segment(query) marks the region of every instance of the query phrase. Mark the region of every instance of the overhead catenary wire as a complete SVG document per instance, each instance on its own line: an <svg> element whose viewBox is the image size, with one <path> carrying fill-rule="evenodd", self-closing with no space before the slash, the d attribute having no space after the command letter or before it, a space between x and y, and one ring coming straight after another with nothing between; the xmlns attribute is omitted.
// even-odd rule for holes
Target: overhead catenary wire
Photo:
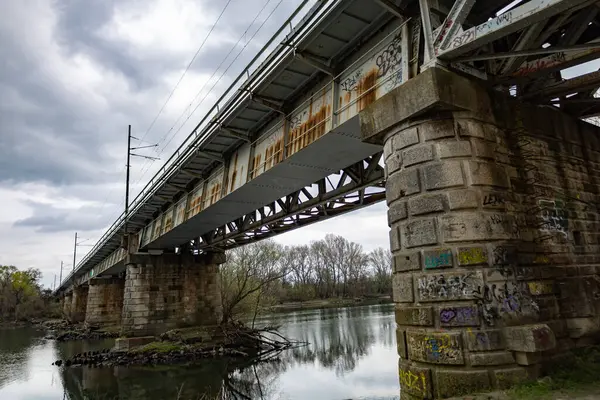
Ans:
<svg viewBox="0 0 600 400"><path fill-rule="evenodd" d="M223 59L219 65L212 74L208 80L206 80L193 99L186 108L180 115L177 119L173 125L169 130L158 142L159 143L168 136L168 135L174 128L178 124L180 120L191 107L198 98L207 85L214 77L218 71L244 38L250 29L254 24L268 5L272 0L268 0L259 11L235 44L231 48L228 53ZM184 121L184 124L189 118ZM280 5L278 4L275 9ZM261 25L258 30L263 26ZM253 40L251 38L249 41ZM160 151L164 150L164 148Z"/></svg>
<svg viewBox="0 0 600 400"><path fill-rule="evenodd" d="M274 8L270 12L250 38L230 63L210 89L183 122L176 131L160 150L157 155L161 154L166 150L168 146L185 125L185 124L207 98L213 90L241 55L246 48L253 40L258 33L273 14L279 7L284 0L280 0ZM271 1L269 0L262 8L246 30L217 68L213 74L204 84L195 97L169 130L165 136L161 140L167 136L174 128L190 106L194 103L200 94L218 71L229 56L242 40L248 31L264 10ZM152 164L151 161L135 183L136 186L144 177Z"/></svg>
<svg viewBox="0 0 600 400"><path fill-rule="evenodd" d="M140 140L143 141L153 127L160 116L169 102L185 76L191 67L198 55L201 51L217 25L221 19L232 0L228 0L223 9L207 34L199 47L190 61L174 87L171 91L169 95L157 114L154 118L144 134Z"/></svg>
<svg viewBox="0 0 600 400"><path fill-rule="evenodd" d="M145 142L145 139L166 107L189 70L206 43L218 23L221 19L230 4L232 0L228 0L221 12L198 48L182 74L170 93L166 100L161 107L142 137L137 141ZM114 192L115 188L111 188L101 204L99 213L101 213L108 202L110 195ZM126 165L124 166L120 173L121 174L125 172Z"/></svg>
<svg viewBox="0 0 600 400"><path fill-rule="evenodd" d="M302 0L302 2L284 22L258 53L240 73L231 85L222 94L208 113L202 119L186 139L164 164L162 175L160 171L148 182L142 192L138 194L133 201L134 207L134 213L140 207L140 203L154 190L156 185L168 178L172 168L185 157L189 155L187 150L181 153L186 145L191 145L188 141L196 142L207 138L207 133L203 131L200 136L198 130L215 110L218 110L219 105L241 82L244 76L249 74L248 81L240 86L245 88L256 80L264 79L263 74L270 65L281 61L280 59L285 52L285 46L302 39L307 35L312 24L317 23L334 9L337 3L317 2L302 19L297 27L292 30L292 36L286 40L286 45L280 44L275 52L269 55L258 67L256 63L264 54L281 34L304 9L310 0ZM124 218L124 212L120 217L112 224L95 245L92 252L104 246L111 237L119 230ZM232 107L231 103L239 101L239 93L237 93L225 104L225 108ZM89 253L80 263L88 263L91 259ZM76 272L72 272L67 279L71 279ZM253 67L257 68L250 74L249 70Z"/></svg>

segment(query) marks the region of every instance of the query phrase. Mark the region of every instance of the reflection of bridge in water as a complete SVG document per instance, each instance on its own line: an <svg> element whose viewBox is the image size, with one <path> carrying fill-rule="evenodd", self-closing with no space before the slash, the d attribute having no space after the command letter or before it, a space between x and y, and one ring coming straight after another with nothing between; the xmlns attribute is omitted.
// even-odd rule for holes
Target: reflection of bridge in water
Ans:
<svg viewBox="0 0 600 400"><path fill-rule="evenodd" d="M594 96L600 84L599 70L573 77L567 69L600 57L598 2L591 0L348 0L317 2L286 36L288 20L260 56L262 63L253 62L203 120L133 203L129 213L119 218L59 288L67 316L102 323L121 321L123 333L137 335L154 334L175 326L219 322L221 309L218 272L224 250L330 218L387 199L391 249L394 253L394 299L396 303L397 341L402 374L422 378L403 393L421 398L450 396L476 390L499 389L528 375L530 354L565 349L598 333L598 249L600 128L580 120L600 114L599 99Z"/></svg>

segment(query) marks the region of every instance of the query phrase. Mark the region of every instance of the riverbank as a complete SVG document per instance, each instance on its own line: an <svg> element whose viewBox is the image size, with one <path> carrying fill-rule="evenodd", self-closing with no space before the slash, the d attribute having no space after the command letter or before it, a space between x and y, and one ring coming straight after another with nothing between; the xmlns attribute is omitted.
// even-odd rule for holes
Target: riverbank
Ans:
<svg viewBox="0 0 600 400"><path fill-rule="evenodd" d="M120 334L120 326L107 326L101 327L91 326L81 323L71 323L65 320L47 320L36 325L37 327L46 331L46 339L53 339L61 342L79 340L99 339L108 338L117 338Z"/></svg>
<svg viewBox="0 0 600 400"><path fill-rule="evenodd" d="M44 324L53 321L63 321L59 319L42 319L36 318L34 319L23 320L11 321L0 321L0 329L11 329L15 328L34 327L43 327Z"/></svg>
<svg viewBox="0 0 600 400"><path fill-rule="evenodd" d="M548 370L546 376L533 382L524 382L507 391L457 397L448 400L564 400L568 399L585 400L600 399L600 346L592 346L575 350L570 354Z"/></svg>
<svg viewBox="0 0 600 400"><path fill-rule="evenodd" d="M114 348L82 353L68 359L55 361L53 365L69 367L85 365L91 367L147 365L188 363L202 359L220 357L250 359L263 359L283 350L304 345L304 343L297 342L286 339L273 329L254 329L238 323L208 327L194 327L172 330L158 337L118 338Z"/></svg>
<svg viewBox="0 0 600 400"><path fill-rule="evenodd" d="M320 299L310 300L299 302L286 302L268 307L266 310L270 312L279 313L302 310L322 309L346 307L362 306L393 303L392 296L379 296L381 297L357 298L340 298Z"/></svg>

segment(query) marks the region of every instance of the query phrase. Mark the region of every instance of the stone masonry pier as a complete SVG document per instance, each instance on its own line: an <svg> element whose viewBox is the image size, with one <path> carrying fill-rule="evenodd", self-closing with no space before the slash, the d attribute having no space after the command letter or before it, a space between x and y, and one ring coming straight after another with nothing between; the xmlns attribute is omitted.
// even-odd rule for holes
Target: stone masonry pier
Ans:
<svg viewBox="0 0 600 400"><path fill-rule="evenodd" d="M126 278L124 292L122 323L122 330L125 335L133 336L156 335L173 328L189 326L215 324L220 322L222 315L222 309L218 266L226 261L224 253L212 253L199 256L188 254L178 255L174 254L152 255L138 253L129 255L126 261Z"/></svg>
<svg viewBox="0 0 600 400"><path fill-rule="evenodd" d="M63 317L64 317L69 320L70 320L71 316L71 312L72 302L73 293L71 292L67 292L69 293L65 293L65 294L61 300Z"/></svg>
<svg viewBox="0 0 600 400"><path fill-rule="evenodd" d="M107 326L116 325L120 325L123 305L123 299L125 279L112 277L103 279L94 279L89 282L89 287L85 322L90 325L103 325Z"/></svg>
<svg viewBox="0 0 600 400"><path fill-rule="evenodd" d="M363 140L384 145L390 245L394 255L393 295L396 305L397 339L402 399L444 398L471 392L506 388L517 381L538 376L547 365L567 350L594 342L600 329L600 216L599 212L600 170L600 128L570 117L551 106L542 107L525 104L505 94L489 90L471 80L438 68L427 69L360 113Z"/></svg>
<svg viewBox="0 0 600 400"><path fill-rule="evenodd" d="M88 285L82 285L77 287L74 287L72 297L72 301L70 313L71 313L70 318L72 322L84 322L86 315L86 310L88 298Z"/></svg>

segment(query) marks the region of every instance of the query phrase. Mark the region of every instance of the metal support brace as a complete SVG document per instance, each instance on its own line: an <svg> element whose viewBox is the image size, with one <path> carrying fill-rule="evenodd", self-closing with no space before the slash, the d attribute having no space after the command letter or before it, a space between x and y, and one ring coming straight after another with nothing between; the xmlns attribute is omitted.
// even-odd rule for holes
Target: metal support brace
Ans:
<svg viewBox="0 0 600 400"><path fill-rule="evenodd" d="M299 51L295 49L294 52L294 56L298 59L315 68L331 76L335 78L336 74L333 68L327 65L313 55L306 53L308 52Z"/></svg>
<svg viewBox="0 0 600 400"><path fill-rule="evenodd" d="M545 20L553 16L574 8L588 1L589 0L532 0L524 4L491 19L484 23L457 34L449 39L450 45L445 49L439 49L437 56L446 59L453 59L461 55L498 39L507 35L518 31L537 22Z"/></svg>
<svg viewBox="0 0 600 400"><path fill-rule="evenodd" d="M475 0L456 0L453 5L449 13L443 22L440 30L434 41L433 45L437 53L437 49L443 49L447 48L452 38L458 33L462 33L462 25L465 21L475 3Z"/></svg>
<svg viewBox="0 0 600 400"><path fill-rule="evenodd" d="M229 172L230 162L225 162L224 164L223 173L223 177L221 191L219 198L220 199L222 198L227 194L229 185Z"/></svg>
<svg viewBox="0 0 600 400"><path fill-rule="evenodd" d="M187 188L186 188L182 186L177 185L170 183L165 183L165 186L169 187L178 191L180 191L187 192ZM150 206L149 204L148 206Z"/></svg>
<svg viewBox="0 0 600 400"><path fill-rule="evenodd" d="M526 50L484 54L473 56L457 58L454 62L465 62L482 61L487 60L509 58L521 56L529 56L555 53L574 52L579 52L585 50L594 50L600 48L600 41L594 41L592 42L578 45L568 46L553 46L545 48L534 49Z"/></svg>
<svg viewBox="0 0 600 400"><path fill-rule="evenodd" d="M522 51L534 47L537 40L545 25L542 21L532 25L523 32L514 46L513 45L512 51ZM526 59L523 57L512 57L505 61L501 67L499 73L503 75L509 73L514 72L522 63Z"/></svg>
<svg viewBox="0 0 600 400"><path fill-rule="evenodd" d="M365 160L343 169L341 173L343 181L334 186L329 179L321 179L318 183L318 192L315 196L309 192L308 188L312 189L313 185L301 189L244 216L211 231L201 236L202 241L199 246L202 251L214 248L227 249L237 247L255 241L263 239L367 206L385 199L384 180L384 170L378 163L381 158L380 152ZM345 182L344 176L354 176L350 181ZM376 190L367 193L367 188ZM280 211L275 208L275 204L279 205ZM363 162L368 163L367 167L363 166Z"/></svg>
<svg viewBox="0 0 600 400"><path fill-rule="evenodd" d="M422 22L424 42L424 64L429 62L434 56L433 35L433 31L431 21L430 9L429 0L419 0L420 11Z"/></svg>
<svg viewBox="0 0 600 400"><path fill-rule="evenodd" d="M558 46L567 46L575 44L577 42L588 27L590 22L594 20L598 12L599 11L597 7L592 7L581 10L577 13L563 36L559 39Z"/></svg>
<svg viewBox="0 0 600 400"><path fill-rule="evenodd" d="M401 38L402 42L401 52L402 58L402 82L407 82L410 78L410 46L411 40L409 28L406 22L401 29L402 34Z"/></svg>
<svg viewBox="0 0 600 400"><path fill-rule="evenodd" d="M198 154L209 159L222 163L225 161L222 155L211 151L205 150L200 150L199 152L198 150Z"/></svg>
<svg viewBox="0 0 600 400"><path fill-rule="evenodd" d="M530 99L541 102L548 101L554 98L564 96L581 91L596 88L600 86L600 71L593 72L547 86L539 90L524 94L521 98L526 99Z"/></svg>
<svg viewBox="0 0 600 400"><path fill-rule="evenodd" d="M221 126L220 128L223 133L231 137L233 137L241 140L245 142L250 143L251 141L249 135L245 133L242 131L234 129L235 128Z"/></svg>
<svg viewBox="0 0 600 400"><path fill-rule="evenodd" d="M185 169L181 169L181 172L193 178L199 179L203 179L203 176L200 174L193 172L190 171Z"/></svg>
<svg viewBox="0 0 600 400"><path fill-rule="evenodd" d="M384 8L402 20L406 18L403 10L389 0L375 0L375 2L379 4L382 8Z"/></svg>
<svg viewBox="0 0 600 400"><path fill-rule="evenodd" d="M253 101L281 114L285 115L285 114L282 108L283 105L281 101L264 96L259 95L254 93L250 93L251 99Z"/></svg>

